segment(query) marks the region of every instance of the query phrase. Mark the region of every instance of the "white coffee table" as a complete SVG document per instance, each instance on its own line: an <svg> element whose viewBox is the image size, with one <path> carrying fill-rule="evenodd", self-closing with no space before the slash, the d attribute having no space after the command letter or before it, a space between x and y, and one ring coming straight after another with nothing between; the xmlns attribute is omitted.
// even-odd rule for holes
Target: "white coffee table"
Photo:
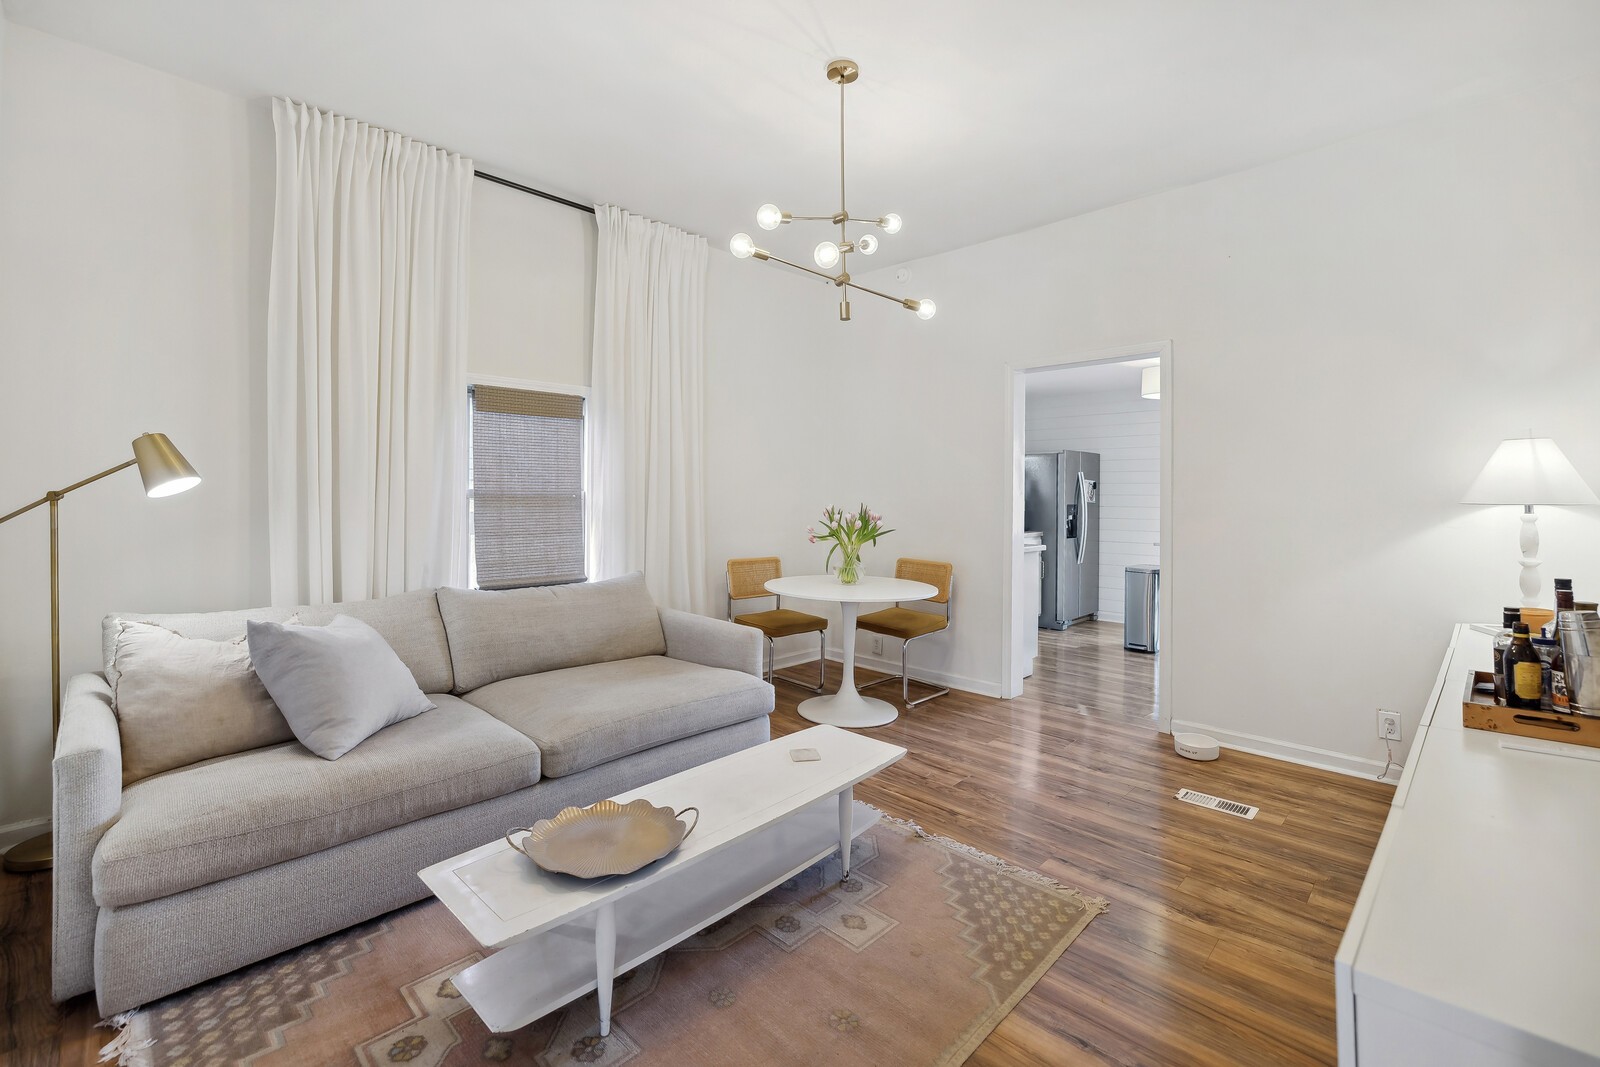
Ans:
<svg viewBox="0 0 1600 1067"><path fill-rule="evenodd" d="M876 727L894 722L898 715L897 709L886 701L861 696L855 685L854 673L857 620L861 604L878 604L927 599L938 595L938 589L931 584L895 578L863 576L857 584L843 585L833 574L776 578L765 583L765 588L772 593L795 598L840 603L843 623L842 628L843 672L837 693L805 699L798 707L799 714L810 721L851 728Z"/></svg>
<svg viewBox="0 0 1600 1067"><path fill-rule="evenodd" d="M722 758L615 797L620 803L640 798L675 809L698 807L699 823L677 852L631 875L589 881L545 872L501 839L422 870L420 878L483 947L501 950L455 976L453 983L492 1032L516 1030L592 990L598 990L600 1036L609 1034L613 976L643 963L838 850L848 875L851 840L877 821L877 811L853 800L853 786L902 758L906 749L828 726L819 726ZM817 748L821 760L795 763L788 753L797 748Z"/></svg>

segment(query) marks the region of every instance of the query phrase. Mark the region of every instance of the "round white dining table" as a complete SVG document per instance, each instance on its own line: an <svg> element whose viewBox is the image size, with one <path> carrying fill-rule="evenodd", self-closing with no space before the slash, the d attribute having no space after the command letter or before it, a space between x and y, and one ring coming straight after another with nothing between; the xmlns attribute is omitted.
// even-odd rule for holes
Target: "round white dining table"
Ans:
<svg viewBox="0 0 1600 1067"><path fill-rule="evenodd" d="M864 576L856 584L843 584L834 575L810 575L772 579L765 583L766 591L781 596L807 600L837 602L840 606L843 619L843 676L837 693L810 698L800 704L798 710L801 716L813 722L849 728L877 727L891 723L898 717L897 709L887 701L862 696L856 688L854 675L857 620L861 605L885 604L930 598L939 594L936 587L926 583L888 577Z"/></svg>

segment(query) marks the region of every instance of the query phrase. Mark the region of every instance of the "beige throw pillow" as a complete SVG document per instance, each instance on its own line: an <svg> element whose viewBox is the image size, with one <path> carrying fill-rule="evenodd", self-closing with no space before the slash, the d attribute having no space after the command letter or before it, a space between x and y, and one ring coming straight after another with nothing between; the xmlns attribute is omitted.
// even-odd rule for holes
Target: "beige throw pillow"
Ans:
<svg viewBox="0 0 1600 1067"><path fill-rule="evenodd" d="M122 621L117 637L112 675L114 707L121 733L124 786L161 772L209 759L293 740L293 732L253 669L245 639L226 642L187 638L154 624Z"/></svg>

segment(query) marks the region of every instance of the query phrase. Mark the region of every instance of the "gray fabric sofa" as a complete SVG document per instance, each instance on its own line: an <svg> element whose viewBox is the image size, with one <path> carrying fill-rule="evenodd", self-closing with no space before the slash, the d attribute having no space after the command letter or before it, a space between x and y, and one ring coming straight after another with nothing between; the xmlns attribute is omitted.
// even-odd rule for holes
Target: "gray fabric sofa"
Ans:
<svg viewBox="0 0 1600 1067"><path fill-rule="evenodd" d="M67 686L53 768L55 833L53 992L58 1001L94 989L102 1014L118 1013L426 897L416 871L571 805L588 803L767 740L775 695L762 676L761 635L746 627L656 607L638 574L606 582L503 592L439 589L347 604L180 615L114 614L104 624L108 667L121 619L152 622L189 637L232 640L254 619L322 624L340 613L362 619L382 634L438 707L380 731L336 761L325 761L292 741L212 759L125 784L112 690L103 674L77 675Z"/></svg>

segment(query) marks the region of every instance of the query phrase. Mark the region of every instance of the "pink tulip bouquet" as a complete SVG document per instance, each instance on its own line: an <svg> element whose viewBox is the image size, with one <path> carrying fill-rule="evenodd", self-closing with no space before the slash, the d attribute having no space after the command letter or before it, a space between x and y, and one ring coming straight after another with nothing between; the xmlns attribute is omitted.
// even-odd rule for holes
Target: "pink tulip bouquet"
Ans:
<svg viewBox="0 0 1600 1067"><path fill-rule="evenodd" d="M809 541L814 544L823 541L833 541L824 566L830 566L836 551L842 554L837 576L842 584L857 584L861 575L861 549L868 544L876 544L878 538L894 531L883 526L883 516L862 504L857 511L849 512L842 508L829 507L823 512L820 533L816 527L808 527Z"/></svg>

